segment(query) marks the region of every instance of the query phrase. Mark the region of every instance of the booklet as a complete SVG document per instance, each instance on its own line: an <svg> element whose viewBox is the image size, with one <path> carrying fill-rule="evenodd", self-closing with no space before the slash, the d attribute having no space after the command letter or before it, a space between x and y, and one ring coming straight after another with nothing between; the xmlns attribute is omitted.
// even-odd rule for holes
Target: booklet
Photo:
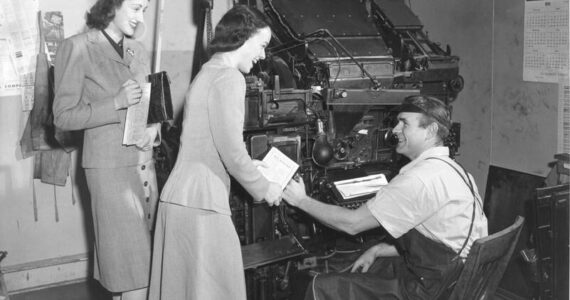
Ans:
<svg viewBox="0 0 570 300"><path fill-rule="evenodd" d="M276 147L272 147L263 159L267 166L267 167L258 166L258 168L263 175L270 181L280 184L281 188L284 189L295 173L298 170L299 166L298 164L287 156Z"/></svg>
<svg viewBox="0 0 570 300"><path fill-rule="evenodd" d="M136 104L129 106L127 110L123 140L123 145L133 145L137 143L143 136L146 128L149 109L151 87L151 83L139 83L142 90L142 96L140 101Z"/></svg>

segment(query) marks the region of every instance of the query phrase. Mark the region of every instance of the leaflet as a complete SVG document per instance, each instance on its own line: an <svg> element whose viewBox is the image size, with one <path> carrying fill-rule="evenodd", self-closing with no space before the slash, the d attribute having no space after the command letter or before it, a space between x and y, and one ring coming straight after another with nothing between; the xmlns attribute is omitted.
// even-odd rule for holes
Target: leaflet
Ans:
<svg viewBox="0 0 570 300"><path fill-rule="evenodd" d="M284 189L295 173L300 166L294 161L287 156L276 147L272 147L269 151L265 156L262 161L266 163L267 167L258 167L261 173L269 180L277 183Z"/></svg>
<svg viewBox="0 0 570 300"><path fill-rule="evenodd" d="M142 90L142 96L140 101L136 104L129 106L127 110L123 140L123 145L133 145L143 138L147 123L151 88L151 83L139 83Z"/></svg>

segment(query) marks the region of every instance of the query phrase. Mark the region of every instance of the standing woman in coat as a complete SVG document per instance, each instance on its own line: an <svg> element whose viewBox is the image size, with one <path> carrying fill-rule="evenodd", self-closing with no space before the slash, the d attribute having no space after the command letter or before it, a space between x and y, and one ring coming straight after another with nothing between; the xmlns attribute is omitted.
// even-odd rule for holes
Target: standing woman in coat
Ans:
<svg viewBox="0 0 570 300"><path fill-rule="evenodd" d="M55 96L53 108L55 125L64 130L84 130L82 161L90 194L95 235L94 264L94 277L107 289L114 294L114 300L146 299L150 273L152 227L158 196L156 178L151 148L159 143L159 124L148 124L144 136L136 145L128 146L121 144L125 125L126 108L140 101L142 93L139 83L144 82L150 70L149 58L141 43L131 38L138 26L143 25L143 14L148 5L148 0L97 0L87 15L88 31L68 38L60 45L55 62Z"/></svg>
<svg viewBox="0 0 570 300"><path fill-rule="evenodd" d="M243 74L249 73L254 64L265 57L265 49L271 38L271 31L258 12L238 4L227 12L216 27L214 38L209 46L209 51L213 54L208 62L204 64L186 93L180 149L175 165L164 187L159 204L154 242L152 270L149 299L246 300L245 282L240 242L232 221L229 203L230 175L234 177L252 196L255 201L265 200L269 205L278 205L281 200L282 188L276 183L267 181L256 167L258 163L249 156L243 141L246 83Z"/></svg>

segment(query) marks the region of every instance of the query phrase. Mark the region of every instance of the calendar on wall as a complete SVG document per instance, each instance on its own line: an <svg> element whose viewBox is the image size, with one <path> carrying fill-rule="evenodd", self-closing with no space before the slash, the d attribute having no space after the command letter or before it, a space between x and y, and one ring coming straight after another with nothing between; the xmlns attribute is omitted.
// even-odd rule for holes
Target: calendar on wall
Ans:
<svg viewBox="0 0 570 300"><path fill-rule="evenodd" d="M559 83L559 77L568 76L569 58L569 0L550 1L538 0L526 0L525 5L524 28L524 47L523 70L523 80L528 81Z"/></svg>

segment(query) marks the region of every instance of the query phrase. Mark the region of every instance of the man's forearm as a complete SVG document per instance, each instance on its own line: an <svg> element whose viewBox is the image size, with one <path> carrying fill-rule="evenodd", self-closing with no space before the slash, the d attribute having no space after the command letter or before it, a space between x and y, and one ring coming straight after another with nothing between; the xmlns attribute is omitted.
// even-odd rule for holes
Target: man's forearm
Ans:
<svg viewBox="0 0 570 300"><path fill-rule="evenodd" d="M338 206L326 204L309 197L307 197L299 202L298 208L306 212L323 224L334 229L345 232L352 235L359 233L365 230L373 228L379 225L369 212L367 208L363 206L356 210L353 210Z"/></svg>

